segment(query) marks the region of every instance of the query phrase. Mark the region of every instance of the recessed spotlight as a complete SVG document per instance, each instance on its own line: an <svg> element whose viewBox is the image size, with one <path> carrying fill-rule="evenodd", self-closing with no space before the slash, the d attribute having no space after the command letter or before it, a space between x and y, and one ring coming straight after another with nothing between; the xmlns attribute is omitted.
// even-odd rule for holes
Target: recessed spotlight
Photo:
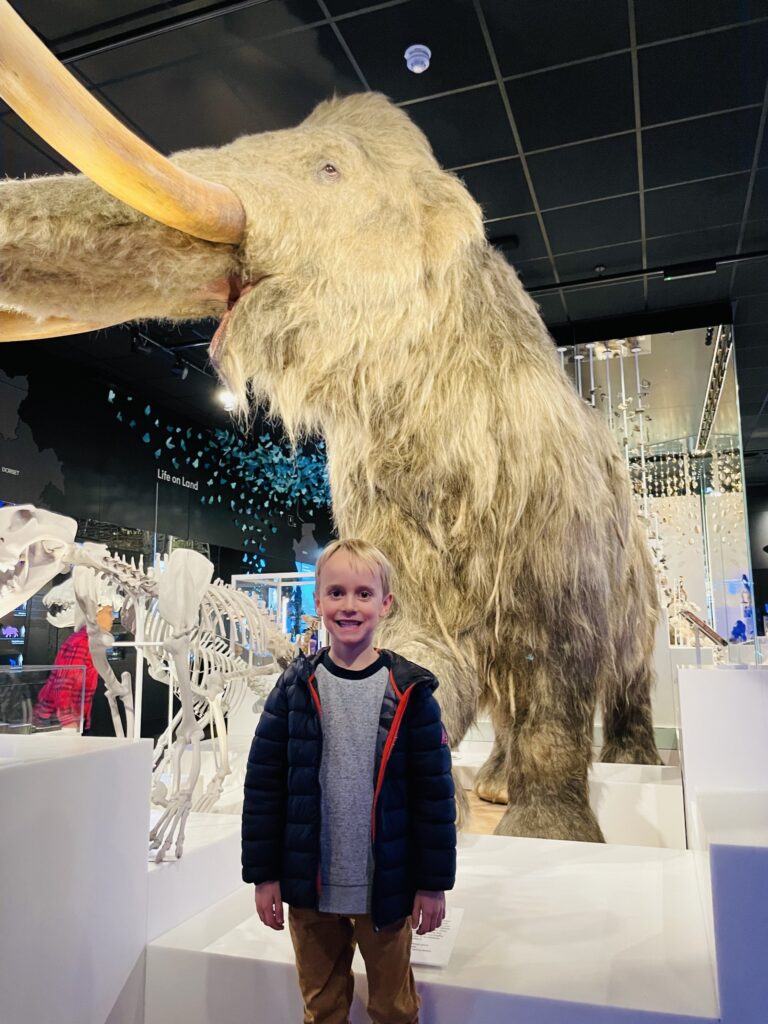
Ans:
<svg viewBox="0 0 768 1024"><path fill-rule="evenodd" d="M408 70L415 74L421 74L429 68L432 54L430 49L426 45L420 44L415 44L408 47L404 54L405 59Z"/></svg>
<svg viewBox="0 0 768 1024"><path fill-rule="evenodd" d="M222 388L217 391L217 398L224 407L226 411L232 411L235 407L236 402L235 397L231 391Z"/></svg>

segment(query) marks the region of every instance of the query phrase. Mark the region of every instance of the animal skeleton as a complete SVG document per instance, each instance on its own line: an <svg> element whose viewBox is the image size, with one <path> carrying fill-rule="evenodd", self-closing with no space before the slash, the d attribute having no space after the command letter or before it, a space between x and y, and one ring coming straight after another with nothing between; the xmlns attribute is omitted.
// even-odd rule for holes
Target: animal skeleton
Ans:
<svg viewBox="0 0 768 1024"><path fill-rule="evenodd" d="M96 624L96 613L105 603L122 604L122 619L136 634L138 652L145 655L154 677L175 689L182 703L156 749L153 797L165 810L149 837L158 861L163 859L174 840L176 856L182 856L185 826L200 770L200 743L205 726L211 725L216 771L195 810L212 810L230 771L225 716L242 700L249 685L259 697L257 678L278 670L277 658L284 664L293 656L293 648L264 612L247 596L220 581L210 582L214 565L194 550L175 549L159 574L111 555L102 545L73 545L75 522L28 506L0 508L0 615L12 609L60 572L73 565L71 586L55 587L47 597L47 605L61 609L48 617L55 623L85 621L93 663L104 680L116 735L125 736L117 702L124 702L128 735L133 734L133 694L129 672L118 681L105 654L115 641ZM192 749L192 767L184 784L181 779L181 757L188 744ZM160 778L170 763L173 781L170 794ZM269 653L272 659L256 661L256 655Z"/></svg>

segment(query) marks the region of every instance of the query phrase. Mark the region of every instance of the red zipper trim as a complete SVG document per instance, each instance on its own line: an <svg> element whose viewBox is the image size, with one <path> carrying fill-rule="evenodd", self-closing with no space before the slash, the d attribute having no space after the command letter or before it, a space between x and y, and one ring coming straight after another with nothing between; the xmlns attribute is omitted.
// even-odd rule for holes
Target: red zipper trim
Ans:
<svg viewBox="0 0 768 1024"><path fill-rule="evenodd" d="M313 672L308 681L308 685L312 699L315 705L320 720L322 723L322 709L320 699L313 682L315 675ZM320 865L318 864L316 879L316 890L319 898L322 886Z"/></svg>
<svg viewBox="0 0 768 1024"><path fill-rule="evenodd" d="M383 781L386 768L392 749L397 738L398 731L410 697L414 687L410 687L403 695L394 717L384 748L375 790L372 809L372 841L375 840L376 826L376 808Z"/></svg>
<svg viewBox="0 0 768 1024"><path fill-rule="evenodd" d="M308 684L312 698L316 707L319 718L322 720L322 709L319 696L313 684L315 677L314 672L308 680Z"/></svg>

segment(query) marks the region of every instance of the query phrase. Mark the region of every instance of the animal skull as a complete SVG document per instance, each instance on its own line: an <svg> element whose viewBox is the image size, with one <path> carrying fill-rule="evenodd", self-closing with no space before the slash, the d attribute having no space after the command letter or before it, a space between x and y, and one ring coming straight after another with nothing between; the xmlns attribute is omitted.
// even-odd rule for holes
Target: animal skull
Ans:
<svg viewBox="0 0 768 1024"><path fill-rule="evenodd" d="M5 506L0 509L0 615L6 614L24 602L55 576L69 567L73 554L77 524L74 519L36 508L31 505Z"/></svg>

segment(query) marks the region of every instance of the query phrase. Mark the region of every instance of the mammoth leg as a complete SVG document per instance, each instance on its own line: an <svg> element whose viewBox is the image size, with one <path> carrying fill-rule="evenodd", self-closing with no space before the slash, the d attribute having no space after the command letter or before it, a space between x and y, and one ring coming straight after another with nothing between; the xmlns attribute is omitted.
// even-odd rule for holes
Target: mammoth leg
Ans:
<svg viewBox="0 0 768 1024"><path fill-rule="evenodd" d="M480 799L493 803L504 804L508 803L509 749L514 727L514 717L510 707L497 701L492 707L490 713L494 731L494 741L491 753L475 778L474 791Z"/></svg>
<svg viewBox="0 0 768 1024"><path fill-rule="evenodd" d="M596 686L587 682L583 685L566 676L567 668L530 660L515 672L515 715L508 757L508 808L496 829L497 835L602 842L604 838L589 803L588 785Z"/></svg>
<svg viewBox="0 0 768 1024"><path fill-rule="evenodd" d="M603 703L603 744L599 759L604 762L646 764L657 765L662 764L655 741L653 729L650 694L653 681L652 672L648 666L642 666L620 686L616 686L613 692L606 693Z"/></svg>

